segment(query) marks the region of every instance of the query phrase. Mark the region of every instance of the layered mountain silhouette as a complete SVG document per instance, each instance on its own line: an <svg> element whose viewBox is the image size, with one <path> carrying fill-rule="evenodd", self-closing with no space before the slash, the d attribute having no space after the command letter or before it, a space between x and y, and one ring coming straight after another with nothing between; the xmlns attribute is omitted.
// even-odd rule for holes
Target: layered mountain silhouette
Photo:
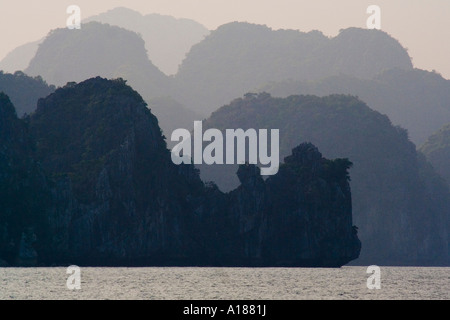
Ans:
<svg viewBox="0 0 450 320"><path fill-rule="evenodd" d="M25 72L32 76L41 75L48 83L60 86L64 85L68 82L78 82L96 76L101 76L111 78L123 77L137 90L147 96L158 96L167 91L168 81L166 76L148 60L145 49L145 44L141 37L135 33L121 28L95 22L84 24L80 30L59 29L53 30L39 47L38 51Z"/></svg>
<svg viewBox="0 0 450 320"><path fill-rule="evenodd" d="M16 48L7 54L0 62L0 70L3 70L5 72L13 73L17 71L25 70L28 66L30 62L35 55L38 49L39 45L43 41L42 39L34 42L27 43Z"/></svg>
<svg viewBox="0 0 450 320"><path fill-rule="evenodd" d="M6 95L0 93L0 180L0 259L14 265L45 265L73 263L80 265L194 265L229 266L308 266L339 267L358 257L361 247L352 219L351 196L348 180L351 162L346 159L326 160L312 144L302 144L294 149L276 176L264 182L256 166L243 165L237 172L242 185L229 194L222 193L213 185L204 185L192 165L174 166L157 122L140 96L121 79L113 80L94 78L78 84L70 83L47 97L39 100L36 112L25 120L20 120Z"/></svg>
<svg viewBox="0 0 450 320"><path fill-rule="evenodd" d="M121 27L135 32L140 34L145 42L146 47L149 59L163 72L168 75L176 74L179 66L192 46L202 40L210 32L204 26L195 21L188 19L179 19L169 16L154 14L142 15L138 12L122 7L113 9L107 12L86 19L85 22L95 21Z"/></svg>
<svg viewBox="0 0 450 320"><path fill-rule="evenodd" d="M450 81L443 78L439 74L418 69L408 70L395 68L384 71L377 75L372 79L362 79L345 75L335 76L314 82L302 81L284 81L266 85L256 91L269 92L275 96L284 97L295 94L313 94L317 95L342 94L349 94L357 96L364 101L373 109L387 115L393 123L407 129L411 140L418 145L422 144L433 133L450 121Z"/></svg>
<svg viewBox="0 0 450 320"><path fill-rule="evenodd" d="M31 114L35 110L38 99L47 96L55 90L54 86L49 85L39 76L33 78L26 75L22 72L18 71L12 74L0 72L0 91L8 95L15 107L17 115L21 117L25 114Z"/></svg>
<svg viewBox="0 0 450 320"><path fill-rule="evenodd" d="M412 68L411 61L405 49L393 38L381 31L352 28L344 30L334 38L328 38L318 31L306 33L292 30L273 30L265 26L237 22L224 25L215 30L202 41L192 47L173 79L164 77L145 56L143 41L137 35L129 33L122 29L91 22L83 25L81 30L58 30L49 35L38 51L26 72L32 75L41 75L48 83L62 85L69 81L80 81L95 75L110 77L124 77L147 100L155 97L170 96L186 107L204 116L208 115L218 107L247 92L273 81L294 80L316 80L335 75L342 74L369 79L383 70L395 67L408 70ZM122 10L125 14L119 25L126 26L125 21L133 20L129 16L139 16L138 13L121 9L105 15L102 21L119 20ZM150 40L145 42L149 57L156 48L148 48ZM128 29L143 31L131 24ZM130 57L123 62L125 53Z"/></svg>
<svg viewBox="0 0 450 320"><path fill-rule="evenodd" d="M193 120L201 119L196 112L186 108L180 103L169 97L171 90L171 79L154 66L147 56L144 42L138 34L118 27L96 22L83 23L81 30L58 29L51 32L39 48L35 56L26 70L27 74L41 76L49 83L61 86L69 82L78 82L97 75L109 78L115 78L120 77L128 81L156 111L160 117L161 125L164 130L171 130L180 126L192 126ZM164 133L170 137L171 131Z"/></svg>
<svg viewBox="0 0 450 320"><path fill-rule="evenodd" d="M368 79L385 69L395 68L412 69L412 64L407 52L398 42L382 31L351 28L342 31L334 38L326 38L319 30L307 33L291 30L274 30L262 25L235 22L221 26L210 34L206 39L193 47L183 62L175 79L177 85L175 93L177 99L198 112L208 115L218 106L222 105L239 96L270 81L280 81L289 79L313 81L341 73Z"/></svg>
<svg viewBox="0 0 450 320"><path fill-rule="evenodd" d="M123 7L119 7L98 15L90 17L82 21L82 24L94 21L124 28L140 34L145 42L145 46L150 60L163 72L169 75L176 73L179 66L187 53L193 45L201 41L205 36L209 34L209 30L199 23L189 19L177 19L173 17L164 15L154 14L143 15L136 11ZM7 72L23 71L28 67L30 62L35 55L40 45L44 39L40 39L20 46L8 53L0 62L0 70Z"/></svg>
<svg viewBox="0 0 450 320"><path fill-rule="evenodd" d="M185 119L203 118L220 106L249 91L262 87L265 91L285 94L309 93L323 95L334 93L354 94L369 102L373 108L390 116L395 124L401 125L410 131L413 141L420 144L433 132L447 122L450 112L447 107L448 82L435 74L413 69L407 51L393 38L381 31L352 28L344 30L337 36L331 39L316 31L307 33L291 30L273 30L265 26L242 23L232 23L221 26L192 48L175 77L168 78L146 59L145 48L150 40L144 43L135 33L107 25L91 22L83 25L82 30L58 30L49 35L26 71L32 75L41 75L48 83L62 85L69 81L81 81L95 75L124 78L149 102L152 98L167 97L173 101L167 109L167 116L160 119L163 129L177 127L181 122L172 120L186 113ZM134 11L121 8L100 16L98 19L126 26L128 21L149 20ZM137 30L147 24L136 22L127 28ZM427 113L428 121L422 122L425 102L429 105ZM148 54L156 48L148 48ZM166 137L172 132L165 132Z"/></svg>
<svg viewBox="0 0 450 320"><path fill-rule="evenodd" d="M359 228L363 249L358 263L369 264L411 264L415 265L448 264L448 232L446 228L449 212L450 197L447 190L439 181L435 181L436 174L417 153L414 144L409 141L405 130L392 125L388 117L370 109L365 103L352 96L334 95L321 98L314 96L292 96L285 98L274 98L266 93L260 94L247 94L244 98L235 100L212 114L203 124L204 129L215 128L222 130L229 128L256 129L280 129L280 157L286 156L294 146L304 142L311 142L320 148L326 157L337 158L347 157L354 163L351 183L353 198L354 219ZM213 181L224 190L230 190L239 183L233 174L238 168L233 165L198 166L205 181Z"/></svg>
<svg viewBox="0 0 450 320"><path fill-rule="evenodd" d="M352 171L353 211L364 244L359 264L448 265L449 196L448 186L439 175L446 177L446 128L431 136L450 121L449 82L436 73L414 69L407 51L398 42L383 31L349 28L330 39L318 31L273 30L265 26L235 22L224 25L209 34L202 26L191 21L156 15L143 16L129 9L119 8L86 20L81 30L58 29L51 32L40 45L24 73L0 74L0 90L10 96L1 99L11 124L3 128L2 167L14 189L2 188L2 199L17 199L30 186L37 190L25 200L26 209L11 200L2 212L0 258L11 263L55 263L74 259L85 264L168 264L241 265L342 265L358 256L359 247L349 214L349 195L346 183L347 157L354 163ZM193 121L209 117L204 126L220 128L279 128L281 136L281 156L287 158L278 175L263 181L255 166L201 167L202 180L213 180L227 195L212 183L203 184L193 166L174 167L170 161L164 140L176 128L191 129ZM34 44L11 53L6 60L23 66ZM31 216L30 208L44 208L37 222L29 219L7 220L22 210ZM317 225L316 216L327 221L314 237L311 230L296 226ZM20 121L10 110L14 104L17 115L32 114ZM408 138L418 145L430 139L420 148L432 165ZM86 79L99 76L125 80ZM331 163L324 158L344 158ZM4 234L7 224L15 227ZM173 74L186 54L177 74ZM320 257L320 252L335 253ZM222 232L216 226L226 226Z"/></svg>

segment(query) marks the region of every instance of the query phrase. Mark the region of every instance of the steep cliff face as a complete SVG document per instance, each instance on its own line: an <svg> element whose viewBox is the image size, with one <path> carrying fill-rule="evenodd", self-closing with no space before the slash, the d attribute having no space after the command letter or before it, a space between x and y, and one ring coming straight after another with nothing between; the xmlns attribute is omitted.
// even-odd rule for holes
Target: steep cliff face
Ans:
<svg viewBox="0 0 450 320"><path fill-rule="evenodd" d="M293 149L292 155L288 156L277 174L264 181L260 175L259 168L252 165L240 166L237 173L241 182L240 186L229 194L231 205L228 212L234 221L238 235L240 255L252 263L275 266L319 266L334 267L343 265L359 257L361 244L356 235L356 230L352 223L352 207L350 187L348 181L348 170L352 163L346 159L326 160L314 145L307 142Z"/></svg>
<svg viewBox="0 0 450 320"><path fill-rule="evenodd" d="M197 170L191 165L176 166L172 163L157 121L138 94L121 80L94 78L76 85L70 84L39 101L36 112L28 119L30 134L26 131L2 133L2 148L10 154L15 152L14 146L29 140L32 147L29 153L17 153L17 158L24 159L37 166L36 158L42 166L42 170L38 167L35 174L29 170L22 176L13 176L11 168L3 164L0 172L14 183L23 184L30 179L36 181L34 193L27 189L11 199L11 205L1 203L0 258L12 264L18 263L17 257L27 257L30 264L44 265L70 263L81 265L191 265L244 266L253 265L276 266L340 266L359 256L360 243L352 226L351 196L347 178L348 160L326 161L313 145L302 145L288 158L277 175L266 181L261 178L258 167L240 166L238 173L242 185L231 193L222 193L213 184L202 184ZM26 205L37 204L27 210L34 220L22 223L14 229L14 246L8 251L11 208L21 203ZM9 124L16 122L18 128L27 128L27 124L16 118L11 103L6 103ZM2 182L2 199L6 199L8 192L15 191ZM10 144L7 139L16 139Z"/></svg>
<svg viewBox="0 0 450 320"><path fill-rule="evenodd" d="M36 263L37 259L36 249L39 250L41 244L35 244L37 235L45 241L47 231L44 216L48 198L46 191L46 180L44 175L34 159L34 145L29 135L28 128L25 122L18 119L13 105L5 94L0 93L0 259L10 264L28 265Z"/></svg>
<svg viewBox="0 0 450 320"><path fill-rule="evenodd" d="M277 174L264 181L257 166L248 164L239 166L237 173L241 183L239 187L225 195L213 184L205 185L205 192L202 197L191 202L195 208L192 223L193 236L197 243L201 243L204 253L213 264L224 266L265 266L338 267L358 258L361 248L361 243L357 236L357 228L352 225L352 208L348 172L351 163L347 159L325 160L316 147L308 142L293 149L291 156L286 157Z"/></svg>
<svg viewBox="0 0 450 320"><path fill-rule="evenodd" d="M43 167L55 183L52 189L54 204L50 209L49 216L54 238L52 251L61 259L74 259L88 263L114 263L120 261L138 260L150 257L171 259L189 252L190 245L183 220L190 214L184 211L186 193L196 191L177 173L177 169L172 163L156 119L147 108L141 97L121 80L110 81L96 77L75 86L68 86L39 101L37 110L31 119L31 129L38 144L38 157Z"/></svg>

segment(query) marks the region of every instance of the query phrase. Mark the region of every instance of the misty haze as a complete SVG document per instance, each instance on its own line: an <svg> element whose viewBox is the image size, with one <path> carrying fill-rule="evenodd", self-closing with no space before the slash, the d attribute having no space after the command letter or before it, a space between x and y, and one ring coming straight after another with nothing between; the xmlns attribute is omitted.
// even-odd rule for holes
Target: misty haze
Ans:
<svg viewBox="0 0 450 320"><path fill-rule="evenodd" d="M25 38L19 28L10 27L0 54L0 266L13 269L12 280L28 275L19 269L75 265L83 267L154 267L287 268L340 268L351 279L360 266L391 266L391 277L398 276L395 266L412 266L411 279L417 279L420 266L434 283L422 293L421 298L436 298L431 287L443 284L440 298L449 299L445 274L450 264L450 64L440 55L450 54L449 43L429 56L421 48L434 45L427 36L412 37L400 19L394 23L393 12L418 14L415 6L399 10L396 5L380 0L381 15L370 18L369 3L355 3L339 18L316 24L306 18L295 27L291 16L300 5L317 18L318 4L292 4L290 15L272 1L265 0L250 9L251 0L241 6L241 16L224 10L221 16L205 3L203 19L182 3L178 9L157 1L153 7L133 0L128 7L80 1L80 26L67 27L73 22L64 5L48 0L47 8L60 8L61 23L47 10L48 19ZM177 150L181 161L175 161L171 150L177 143L171 135L179 136L189 136L189 152ZM426 16L422 20L441 42L450 37L448 24L439 30ZM450 12L450 5L431 2L422 12ZM278 133L268 143L243 132ZM206 161L186 158L192 148L209 155ZM228 132L242 132L229 150ZM381 19L381 28L370 27L371 19ZM198 135L193 123L200 124L207 135ZM253 154L262 155L271 162L254 161ZM362 291L345 297L367 299ZM290 291L283 298L306 298ZM269 17L271 5L281 18ZM385 297L400 298L393 288ZM232 269L230 277L242 277L238 270ZM216 0L216 8L227 8L226 4ZM269 269L260 279L274 277ZM16 4L7 9L17 14ZM331 1L318 1L333 8ZM142 269L154 275L154 268ZM404 298L415 298L411 291ZM296 272L283 274L288 278ZM440 13L434 19L446 17Z"/></svg>

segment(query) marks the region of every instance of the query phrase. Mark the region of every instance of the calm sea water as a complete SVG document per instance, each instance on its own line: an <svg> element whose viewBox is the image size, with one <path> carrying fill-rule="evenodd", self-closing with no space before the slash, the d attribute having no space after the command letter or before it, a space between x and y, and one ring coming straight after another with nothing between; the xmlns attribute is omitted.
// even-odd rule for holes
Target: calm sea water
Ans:
<svg viewBox="0 0 450 320"><path fill-rule="evenodd" d="M449 299L450 285L449 273L450 268L381 267L381 290L369 290L367 286L368 275L365 267L344 267L339 269L282 268L81 268L81 289L72 291L67 288L66 283L69 276L64 268L0 268L0 300L9 299L184 299L268 299L272 300L305 299Z"/></svg>

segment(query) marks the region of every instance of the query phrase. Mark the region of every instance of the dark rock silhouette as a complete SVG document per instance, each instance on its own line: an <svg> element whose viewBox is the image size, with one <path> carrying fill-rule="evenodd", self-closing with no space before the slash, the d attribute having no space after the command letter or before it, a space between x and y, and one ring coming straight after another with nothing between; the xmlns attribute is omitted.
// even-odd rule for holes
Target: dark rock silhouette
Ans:
<svg viewBox="0 0 450 320"><path fill-rule="evenodd" d="M312 144L300 145L281 167L279 173L266 181L261 178L258 167L244 165L239 168L238 175L242 182L240 187L228 194L220 192L214 184L203 184L193 165L173 165L156 119L151 113L140 96L120 79L114 80L95 78L77 84L70 84L39 101L37 111L29 118L21 121L15 117L14 108L4 95L0 103L0 111L8 115L11 128L20 127L28 128L36 147L25 158L35 165L37 159L41 165L31 177L25 171L23 177L11 176L11 181L19 185L35 176L43 179L31 195L46 195L39 204L42 214L33 216L33 220L24 220L23 215L35 213L32 208L25 212L18 209L16 217L20 221L15 230L15 238L18 242L7 252L10 237L0 232L0 258L11 264L32 264L45 265L70 263L81 265L203 265L226 266L305 266L338 267L358 257L361 245L354 231L348 175L349 161L344 159L326 160ZM9 207L0 206L0 231L5 229L4 219L8 219L10 207L39 200L25 198L30 190L25 190L16 198L11 199ZM1 148L11 153L15 145L8 142L20 138L21 131L3 130ZM11 185L1 183L0 198L6 200ZM0 178L12 171L9 166L2 166Z"/></svg>
<svg viewBox="0 0 450 320"><path fill-rule="evenodd" d="M352 230L352 212L351 195L347 173L351 163L342 158L332 161L324 159L316 147L309 143L304 143L292 150L292 155L286 158L278 173L264 181L259 174L259 168L253 165L240 166L237 173L241 182L240 186L230 193L232 206L231 211L236 218L240 233L242 255L251 261L260 260L266 265L338 266L343 265L358 257L361 248L361 244ZM341 160L347 164L339 169L331 169Z"/></svg>
<svg viewBox="0 0 450 320"><path fill-rule="evenodd" d="M255 129L280 129L280 157L288 156L293 148L306 140L316 145L327 158L350 158L355 166L351 169L352 176L353 218L360 231L359 236L364 245L360 257L356 263L368 265L449 265L448 234L448 217L450 213L450 195L447 188L438 180L436 172L416 150L415 145L409 141L407 133L404 129L392 125L388 117L370 109L365 103L353 96L335 95L321 97L306 95L277 98L265 93L259 94L247 94L214 112L203 124L203 130L214 128L223 131L230 128ZM237 165L198 165L203 181L214 181L221 190L228 191L238 187L239 181L233 174L238 169Z"/></svg>
<svg viewBox="0 0 450 320"><path fill-rule="evenodd" d="M35 151L34 144L30 136L27 124L22 120L18 120L14 107L6 95L0 92L0 260L4 260L11 264L29 265L36 263L35 248L40 251L45 246L48 233L45 210L49 205L49 195L47 187L47 181L43 172L35 159ZM42 241L37 245L34 240L38 236Z"/></svg>

